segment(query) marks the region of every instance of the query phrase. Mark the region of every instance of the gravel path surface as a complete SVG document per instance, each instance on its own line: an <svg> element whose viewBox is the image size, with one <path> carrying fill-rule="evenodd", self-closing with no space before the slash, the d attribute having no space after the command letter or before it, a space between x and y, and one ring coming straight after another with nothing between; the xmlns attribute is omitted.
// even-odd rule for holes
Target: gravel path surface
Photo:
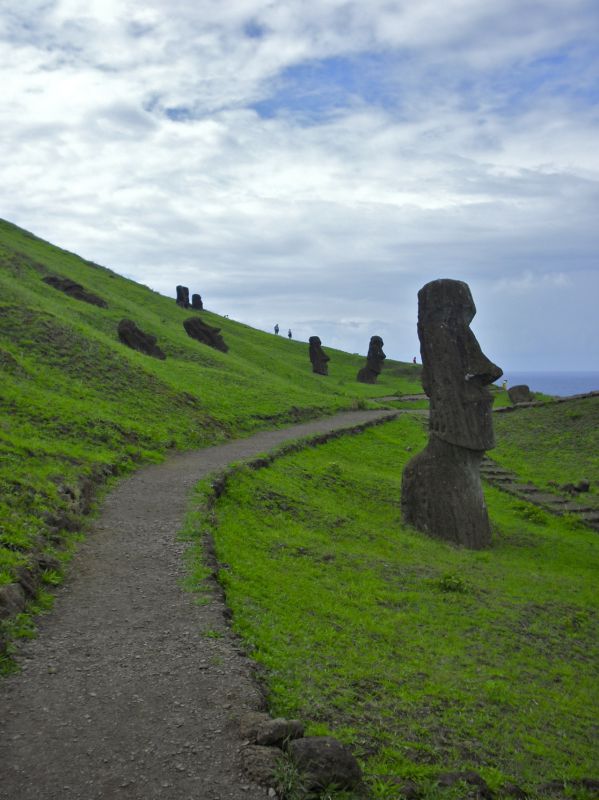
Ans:
<svg viewBox="0 0 599 800"><path fill-rule="evenodd" d="M231 463L267 451L292 438L344 428L398 413L385 411L357 411L258 435L211 448L178 455L162 464L144 468L122 482L104 501L101 513L71 564L70 576L58 593L53 613L40 619L38 639L23 644L18 659L24 671L0 682L0 799L5 800L91 800L96 798L150 800L264 800L268 790L250 783L239 770L240 740L237 721L244 710L260 708L262 701L250 665L225 625L221 601L215 599L206 606L196 606L191 595L182 590L184 544L177 540L192 487L204 476Z"/></svg>

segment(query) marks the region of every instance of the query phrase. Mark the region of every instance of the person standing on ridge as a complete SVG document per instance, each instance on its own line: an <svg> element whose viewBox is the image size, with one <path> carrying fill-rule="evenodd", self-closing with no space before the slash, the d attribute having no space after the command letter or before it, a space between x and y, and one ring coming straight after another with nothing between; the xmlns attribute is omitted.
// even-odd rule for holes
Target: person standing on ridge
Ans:
<svg viewBox="0 0 599 800"><path fill-rule="evenodd" d="M278 335L279 333L279 326L277 322L274 327L274 331L275 335Z"/></svg>
<svg viewBox="0 0 599 800"><path fill-rule="evenodd" d="M288 338L291 339L292 339L292 332L290 328L288 331Z"/></svg>

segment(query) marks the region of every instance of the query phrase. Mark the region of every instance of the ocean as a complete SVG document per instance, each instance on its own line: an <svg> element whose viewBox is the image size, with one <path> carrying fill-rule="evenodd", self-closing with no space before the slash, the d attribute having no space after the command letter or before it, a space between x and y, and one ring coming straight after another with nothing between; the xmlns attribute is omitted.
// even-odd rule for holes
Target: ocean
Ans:
<svg viewBox="0 0 599 800"><path fill-rule="evenodd" d="M508 381L508 387L520 384L527 384L531 390L555 396L568 396L593 391L599 391L599 372L511 372L507 369L503 376L496 384L501 385L504 379Z"/></svg>

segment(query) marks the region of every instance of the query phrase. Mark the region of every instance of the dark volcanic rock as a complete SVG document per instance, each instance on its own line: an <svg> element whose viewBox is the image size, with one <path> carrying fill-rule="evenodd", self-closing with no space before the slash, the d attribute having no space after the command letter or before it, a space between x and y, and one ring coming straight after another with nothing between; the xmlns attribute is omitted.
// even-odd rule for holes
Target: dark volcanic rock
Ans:
<svg viewBox="0 0 599 800"><path fill-rule="evenodd" d="M515 405L521 403L532 402L534 398L530 391L529 386L525 385L517 385L508 389L508 395L511 401Z"/></svg>
<svg viewBox="0 0 599 800"><path fill-rule="evenodd" d="M423 366L422 379L423 388L430 399L429 442L426 448L408 463L404 471L402 483L402 513L405 522L430 535L473 548L485 547L490 541L490 528L480 480L480 465L485 450L494 447L491 409L493 400L487 386L502 375L502 371L484 355L469 325L476 311L469 287L463 282L445 279L428 283L419 292L418 332Z"/></svg>
<svg viewBox="0 0 599 800"><path fill-rule="evenodd" d="M305 779L307 790L321 789L334 783L339 788L355 788L361 781L362 776L359 764L348 747L331 737L319 737L315 736L296 739L290 742L287 749L289 756Z"/></svg>
<svg viewBox="0 0 599 800"><path fill-rule="evenodd" d="M159 359L163 360L167 357L156 344L157 341L155 336L145 333L140 329L136 325L133 321L126 319L122 319L118 326L118 335L121 342L133 349Z"/></svg>
<svg viewBox="0 0 599 800"><path fill-rule="evenodd" d="M309 338L309 355L314 374L328 375L328 364L330 357L323 351L320 338L317 336L313 336Z"/></svg>
<svg viewBox="0 0 599 800"><path fill-rule="evenodd" d="M468 784L476 788L476 794L472 796L477 800L493 800L494 794L484 779L474 771L466 771L462 772L458 772L444 773L439 776L438 781L439 786L444 787L451 787L461 782Z"/></svg>
<svg viewBox="0 0 599 800"><path fill-rule="evenodd" d="M65 293L72 298L86 302L107 309L108 305L104 299L93 293L88 291L80 284L70 279L58 276L51 275L43 278L44 282L52 287Z"/></svg>
<svg viewBox="0 0 599 800"><path fill-rule="evenodd" d="M26 595L22 586L18 583L12 583L0 586L0 620L6 619L19 613L24 609L26 600Z"/></svg>
<svg viewBox="0 0 599 800"><path fill-rule="evenodd" d="M259 745L282 747L286 742L296 738L301 738L304 733L304 724L298 720L289 720L282 718L272 718L267 714L259 712L248 712L240 722L240 731L243 738Z"/></svg>
<svg viewBox="0 0 599 800"><path fill-rule="evenodd" d="M376 383L378 376L383 368L383 363L386 357L383 348L384 343L381 337L377 336L373 336L370 340L369 348L367 356L367 364L357 373L357 381L365 383L372 384Z"/></svg>
<svg viewBox="0 0 599 800"><path fill-rule="evenodd" d="M201 296L198 294L193 294L192 297L191 305L192 309L197 310L203 310L203 304Z"/></svg>
<svg viewBox="0 0 599 800"><path fill-rule="evenodd" d="M266 786L272 786L275 782L279 764L283 756L283 754L279 748L254 745L251 745L244 748L241 752L241 762L244 773L252 780L259 784Z"/></svg>
<svg viewBox="0 0 599 800"><path fill-rule="evenodd" d="M184 321L183 325L188 335L193 338L207 345L223 352L227 352L228 348L220 332L220 328L210 326L199 317L193 317Z"/></svg>
<svg viewBox="0 0 599 800"><path fill-rule="evenodd" d="M176 304L185 309L189 308L190 305L189 300L189 288L178 284L176 287Z"/></svg>

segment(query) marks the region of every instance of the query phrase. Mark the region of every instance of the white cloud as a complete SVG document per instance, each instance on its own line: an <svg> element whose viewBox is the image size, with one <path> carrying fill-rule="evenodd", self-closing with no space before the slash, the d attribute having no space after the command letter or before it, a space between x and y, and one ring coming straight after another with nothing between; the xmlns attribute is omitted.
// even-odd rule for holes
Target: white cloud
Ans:
<svg viewBox="0 0 599 800"><path fill-rule="evenodd" d="M569 312L576 316L575 301L595 286L599 168L596 101L592 96L597 64L587 53L599 15L591 0L535 0L363 3L344 0L192 2L25 2L5 18L0 50L4 82L0 119L1 216L171 295L181 281L204 296L209 307L269 329L275 320L334 345L364 350L373 331L384 335L388 355L409 358L416 352L416 291L427 279L452 276L470 281L480 292L478 324L502 302L515 330L528 315L542 317L534 291L550 306L567 295ZM302 84L312 64L329 87ZM598 336L584 335L585 347L596 357ZM254 105L275 100L269 115L260 116ZM548 333L531 344L543 351ZM541 325L551 327L553 318L544 314Z"/></svg>

